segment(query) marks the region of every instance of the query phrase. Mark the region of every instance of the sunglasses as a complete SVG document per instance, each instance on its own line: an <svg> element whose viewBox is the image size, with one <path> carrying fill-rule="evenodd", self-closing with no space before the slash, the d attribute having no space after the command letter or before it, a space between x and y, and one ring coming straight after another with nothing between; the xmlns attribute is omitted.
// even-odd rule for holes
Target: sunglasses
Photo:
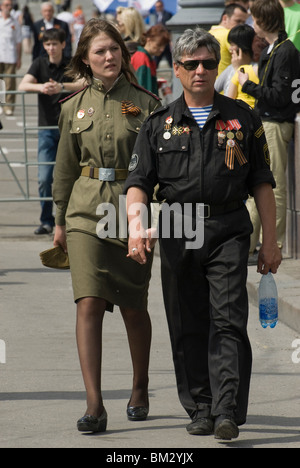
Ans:
<svg viewBox="0 0 300 468"><path fill-rule="evenodd" d="M218 61L213 59L207 59L205 60L188 60L184 62L178 61L177 63L182 66L185 70L189 71L193 71L197 69L200 63L201 63L203 67L207 70L213 70L217 68L218 66Z"/></svg>

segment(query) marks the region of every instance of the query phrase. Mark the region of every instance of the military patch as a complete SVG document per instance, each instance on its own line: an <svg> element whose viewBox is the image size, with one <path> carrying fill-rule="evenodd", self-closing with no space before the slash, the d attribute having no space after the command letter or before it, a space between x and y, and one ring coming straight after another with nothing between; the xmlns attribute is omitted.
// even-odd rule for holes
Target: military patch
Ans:
<svg viewBox="0 0 300 468"><path fill-rule="evenodd" d="M270 166L270 157L269 148L267 143L266 142L263 148L264 155L266 163Z"/></svg>
<svg viewBox="0 0 300 468"><path fill-rule="evenodd" d="M264 128L262 125L255 133L255 136L258 140L264 133Z"/></svg>
<svg viewBox="0 0 300 468"><path fill-rule="evenodd" d="M138 155L137 154L133 154L131 158L131 160L129 164L128 171L131 172L135 170L138 165L139 159Z"/></svg>

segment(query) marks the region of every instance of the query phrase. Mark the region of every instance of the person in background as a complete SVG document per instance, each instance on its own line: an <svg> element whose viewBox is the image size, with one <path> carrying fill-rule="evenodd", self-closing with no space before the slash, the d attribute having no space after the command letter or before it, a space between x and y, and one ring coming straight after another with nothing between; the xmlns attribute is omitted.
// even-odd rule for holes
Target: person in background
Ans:
<svg viewBox="0 0 300 468"><path fill-rule="evenodd" d="M209 32L218 40L221 46L221 60L219 65L218 74L219 76L231 63L231 59L230 46L228 42L228 35L230 30L235 26L245 23L248 15L247 11L242 5L234 3L226 6L222 15L220 24L212 27Z"/></svg>
<svg viewBox="0 0 300 468"><path fill-rule="evenodd" d="M46 30L54 28L59 29L59 28L64 30L66 37L66 46L64 50L64 55L66 59L70 60L72 56L72 47L71 36L68 24L54 17L54 5L50 2L43 2L41 5L41 13L43 18L37 21L33 25L34 44L33 48L32 55L33 60L34 60L41 55L48 56L43 46L43 36Z"/></svg>
<svg viewBox="0 0 300 468"><path fill-rule="evenodd" d="M75 9L73 13L74 21L74 36L75 50L77 47L77 45L82 31L86 22L85 16L81 5L78 5Z"/></svg>
<svg viewBox="0 0 300 468"><path fill-rule="evenodd" d="M20 18L20 22L22 31L23 50L25 54L31 54L32 48L32 40L33 28L34 20L33 16L30 11L28 5L25 5L22 10Z"/></svg>
<svg viewBox="0 0 300 468"><path fill-rule="evenodd" d="M148 383L149 358L151 341L151 324L147 304L153 252L149 254L146 269L127 259L127 222L119 219L119 206L135 141L142 123L150 113L160 106L160 100L138 86L130 65L130 55L119 32L113 24L101 19L91 19L84 27L69 72L72 76L79 76L87 80L90 85L63 103L59 124L61 137L58 148L54 179L53 196L57 208L54 244L68 251L74 296L77 308L77 323L76 330L78 350L87 396L87 410L77 423L78 430L84 432L105 432L107 425L107 414L104 406L102 392L102 329L105 312L114 310L114 305L119 306L127 331L133 368L132 392L126 411L129 421L141 421L147 418L149 410ZM106 232L106 223L103 209L107 211L107 205L116 209L116 230L110 229Z"/></svg>
<svg viewBox="0 0 300 468"><path fill-rule="evenodd" d="M132 56L137 50L138 46L142 44L143 36L146 31L145 24L143 18L139 12L135 8L131 7L126 8L122 7L118 7L116 11L116 18L117 26L128 49Z"/></svg>
<svg viewBox="0 0 300 468"><path fill-rule="evenodd" d="M288 38L285 29L284 11L278 0L255 0L251 10L254 21L254 29L259 36L265 38L269 45L263 52L260 58L258 70L259 84L250 80L248 74L239 71L239 82L242 87L242 91L254 97L257 102L256 109L262 119L263 125L261 131L265 132L269 150L270 165L276 182L275 196L277 213L277 235L278 245L281 250L285 242L286 228L287 200L286 171L288 154L288 146L293 136L295 116L299 109L299 105L292 100L293 81L299 79L300 73L300 57L299 52L294 45ZM250 259L254 263L256 259L251 257L257 255L256 248L259 240L261 225L254 200L251 198L247 203L254 229L251 239L250 253Z"/></svg>
<svg viewBox="0 0 300 468"><path fill-rule="evenodd" d="M290 39L294 44L300 52L300 4L294 0L280 0L281 5L284 9L285 21L285 27L287 34Z"/></svg>
<svg viewBox="0 0 300 468"><path fill-rule="evenodd" d="M162 24L165 26L167 22L171 19L173 15L172 13L165 10L164 2L162 0L158 0L155 4L155 14L156 24ZM170 68L172 67L172 55L171 50L170 43L168 43L165 48L163 52L159 57L155 57L155 61L158 68L159 64L163 57L165 57L169 64Z"/></svg>
<svg viewBox="0 0 300 468"><path fill-rule="evenodd" d="M59 138L59 129L44 129L42 127L57 126L61 107L60 102L66 95L64 91L73 92L85 86L83 81L73 83L69 78L65 77L65 73L69 62L62 54L66 44L65 40L66 36L63 30L54 28L46 31L43 35L43 43L47 56L38 57L32 64L19 85L19 91L38 92L38 124L41 128L38 133L38 162L40 163L38 172L39 194L41 198L52 198L52 192L53 172ZM43 235L52 233L54 225L53 206L53 202L49 200L42 200L41 206L40 226L35 230L35 235Z"/></svg>
<svg viewBox="0 0 300 468"><path fill-rule="evenodd" d="M249 79L255 83L259 84L258 73L258 68L257 64L253 63L253 50L252 48L255 35L254 29L250 26L245 24L246 25L237 26L231 30L228 36L228 42L230 43L232 56L232 62L237 65L229 85L227 96L234 99L241 99L254 109L255 105L255 99L251 96L243 92L242 93L242 88L239 82L239 70L242 70L249 75Z"/></svg>
<svg viewBox="0 0 300 468"><path fill-rule="evenodd" d="M132 55L131 62L136 74L139 84L154 94L158 95L158 87L156 71L157 67L153 57L160 56L166 45L170 40L169 34L166 28L163 25L159 24L151 27L144 35L142 41L142 45L138 46L137 51Z"/></svg>
<svg viewBox="0 0 300 468"><path fill-rule="evenodd" d="M71 39L73 42L74 36L74 18L73 14L69 11L69 7L67 4L63 4L61 8L61 12L57 15L57 19L63 21L68 24L70 33L71 35Z"/></svg>
<svg viewBox="0 0 300 468"><path fill-rule="evenodd" d="M231 59L231 65L224 70L218 77L215 84L216 91L220 92L224 92L224 95L228 96L229 88L233 77L240 66L253 62L254 66L253 54L254 56L253 45L256 35L253 28L245 24L236 26L229 32L228 41L230 45Z"/></svg>
<svg viewBox="0 0 300 468"><path fill-rule="evenodd" d="M11 0L3 0L1 4L0 19L0 74L15 75L17 70L21 69L22 45L22 38L21 27L18 21L12 17L11 12L13 5ZM14 107L16 96L12 94L9 94L9 91L15 91L16 87L16 79L13 77L7 77L4 79L6 88L6 102L3 108L6 116L12 116L14 112Z"/></svg>

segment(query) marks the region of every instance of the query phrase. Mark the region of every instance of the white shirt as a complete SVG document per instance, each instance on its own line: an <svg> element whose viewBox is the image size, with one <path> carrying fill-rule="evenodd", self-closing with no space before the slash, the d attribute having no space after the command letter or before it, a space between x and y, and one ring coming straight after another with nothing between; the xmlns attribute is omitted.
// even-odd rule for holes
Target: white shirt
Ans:
<svg viewBox="0 0 300 468"><path fill-rule="evenodd" d="M5 19L0 15L0 63L13 64L17 63L17 44L22 43L22 37L21 28L18 22L11 17Z"/></svg>

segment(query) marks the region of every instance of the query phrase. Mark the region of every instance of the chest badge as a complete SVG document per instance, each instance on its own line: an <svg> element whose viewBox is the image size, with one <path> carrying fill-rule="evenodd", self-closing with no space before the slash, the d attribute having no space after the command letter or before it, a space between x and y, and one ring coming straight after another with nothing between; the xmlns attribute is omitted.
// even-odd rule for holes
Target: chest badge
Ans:
<svg viewBox="0 0 300 468"><path fill-rule="evenodd" d="M77 118L79 119L83 119L85 115L85 110L82 109L78 111L77 114Z"/></svg>
<svg viewBox="0 0 300 468"><path fill-rule="evenodd" d="M94 112L95 113L94 107L93 109L92 107L88 109L88 112L87 112L90 117L93 116Z"/></svg>

